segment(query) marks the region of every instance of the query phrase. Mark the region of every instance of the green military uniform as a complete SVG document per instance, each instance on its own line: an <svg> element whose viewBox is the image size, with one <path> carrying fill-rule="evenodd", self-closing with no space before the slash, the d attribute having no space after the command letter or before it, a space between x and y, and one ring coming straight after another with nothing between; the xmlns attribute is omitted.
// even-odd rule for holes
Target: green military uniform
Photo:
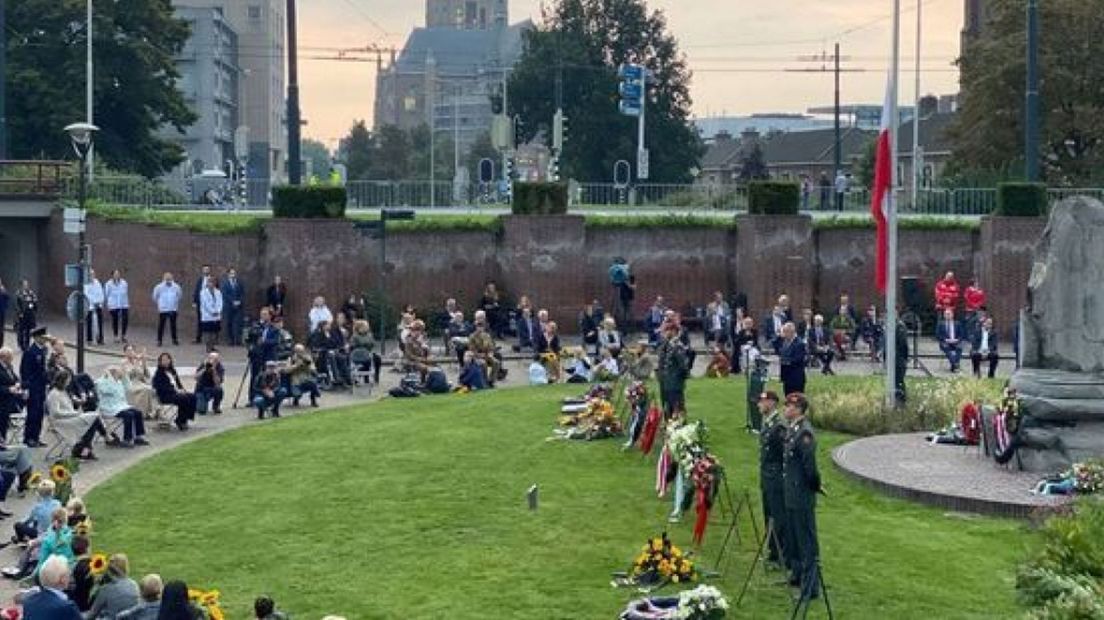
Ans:
<svg viewBox="0 0 1104 620"><path fill-rule="evenodd" d="M791 423L786 437L783 472L784 482L784 496L787 526L787 535L784 539L793 550L784 549L790 558L791 584L801 584L803 597L816 597L819 591L818 559L819 553L815 513L816 507L816 495L821 489L821 481L816 461L816 441L811 423L803 415Z"/></svg>
<svg viewBox="0 0 1104 620"><path fill-rule="evenodd" d="M905 378L909 356L908 333L906 328L903 322L898 321L896 332L896 350L894 360L896 375L895 391L897 401L901 404L905 403L907 398L905 382Z"/></svg>
<svg viewBox="0 0 1104 620"><path fill-rule="evenodd" d="M783 473L783 461L787 428L780 414L776 410L763 423L760 435L760 482L764 519L769 537L768 560L779 563L784 556L784 552L790 547L784 540L786 519L785 510L785 497Z"/></svg>
<svg viewBox="0 0 1104 620"><path fill-rule="evenodd" d="M679 339L677 335L673 335L662 342L658 350L658 359L657 376L660 386L661 398L663 402L665 417L670 418L676 410L681 410L685 408L685 384L689 375L690 367L688 354L685 346Z"/></svg>
<svg viewBox="0 0 1104 620"><path fill-rule="evenodd" d="M757 405L760 395L766 387L769 377L769 373L765 364L757 364L753 363L753 368L749 369L747 392L747 431L757 431L763 426L763 422L761 414L758 409Z"/></svg>

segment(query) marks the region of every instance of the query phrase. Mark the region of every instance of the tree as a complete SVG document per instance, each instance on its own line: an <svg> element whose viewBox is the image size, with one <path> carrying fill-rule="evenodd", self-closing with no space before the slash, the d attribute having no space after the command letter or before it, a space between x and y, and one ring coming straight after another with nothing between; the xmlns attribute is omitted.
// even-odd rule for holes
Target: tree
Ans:
<svg viewBox="0 0 1104 620"><path fill-rule="evenodd" d="M409 139L411 147L410 166L410 172L407 178L413 179L426 180L431 177L429 168L430 152L434 152L435 165L432 176L438 181L447 181L452 179L455 171L454 158L455 160L454 143L451 133L438 132L435 142L431 147L430 140L430 133L428 125L423 124L411 129L409 133Z"/></svg>
<svg viewBox="0 0 1104 620"><path fill-rule="evenodd" d="M95 123L101 128L96 138L96 152L111 168L156 177L183 161L183 148L160 132L165 126L181 131L196 120L177 87L178 74L174 61L190 35L187 23L174 17L170 0L119 0L96 4L93 36L95 71ZM14 158L71 158L72 148L62 127L85 119L85 2L73 0L21 0L8 3L8 61L7 86L11 152Z"/></svg>
<svg viewBox="0 0 1104 620"><path fill-rule="evenodd" d="M374 137L367 128L364 120L356 120L350 130L349 134L340 141L338 156L346 166L348 180L365 180L370 178L371 167L376 154L376 146Z"/></svg>
<svg viewBox="0 0 1104 620"><path fill-rule="evenodd" d="M328 176L331 166L331 156L329 150L323 142L307 138L301 140L301 153L302 159L309 161L313 175L324 179Z"/></svg>
<svg viewBox="0 0 1104 620"><path fill-rule="evenodd" d="M530 139L538 133L551 137L551 124L556 105L553 75L562 71L562 98L565 114L569 119L569 131L562 158L562 169L567 177L590 181L609 181L617 160L636 161L636 119L618 114L618 65L631 61L645 66L654 74L647 90L647 129L652 182L688 183L704 151L702 141L690 123L691 101L689 91L690 73L684 56L678 50L677 41L667 33L666 15L659 11L649 13L644 0L558 0L543 13L541 25L525 34L523 53L508 83L510 112L521 116L525 126L524 138Z"/></svg>
<svg viewBox="0 0 1104 620"><path fill-rule="evenodd" d="M877 140L870 140L863 148L861 156L855 164L855 176L859 187L870 189L873 188L876 159Z"/></svg>
<svg viewBox="0 0 1104 620"><path fill-rule="evenodd" d="M1052 183L1090 183L1104 178L1104 94L1099 85L1104 83L1104 64L1098 60L1104 55L1104 0L1050 0L1039 3L1040 19L1041 130L1040 155L1046 180ZM1022 170L1023 153L1026 46L1023 0L993 0L988 7L991 17L983 37L970 43L960 61L962 89L959 112L950 132L954 147L954 160L950 168L959 176L1006 174L1012 170Z"/></svg>
<svg viewBox="0 0 1104 620"><path fill-rule="evenodd" d="M761 146L756 140L743 154L741 160L741 168L739 174L740 180L744 182L755 180L760 180L769 178L769 171L766 164Z"/></svg>
<svg viewBox="0 0 1104 620"><path fill-rule="evenodd" d="M388 125L379 129L376 134L376 156L371 160L369 170L369 178L376 180L400 180L409 178L412 170L411 162L412 156L411 135L394 125Z"/></svg>

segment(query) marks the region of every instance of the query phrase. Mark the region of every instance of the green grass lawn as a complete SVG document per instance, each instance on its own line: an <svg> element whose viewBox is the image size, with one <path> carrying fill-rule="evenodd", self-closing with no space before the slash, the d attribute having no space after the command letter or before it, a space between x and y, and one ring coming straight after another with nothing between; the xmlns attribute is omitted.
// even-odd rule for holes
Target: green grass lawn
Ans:
<svg viewBox="0 0 1104 620"><path fill-rule="evenodd" d="M96 489L88 498L96 526L94 550L129 553L135 574L156 570L167 579L184 578L191 586L221 589L229 618L247 618L254 595L267 592L296 617L315 619L331 612L354 618L581 618L614 618L633 593L609 587L610 573L625 569L645 539L663 530L670 503L653 495L654 462L609 440L591 443L547 442L562 397L579 391L562 387L402 400L287 419L217 436L156 456ZM834 609L840 618L1009 618L1018 612L1013 596L1013 571L1034 537L1021 522L957 516L881 496L845 479L830 462L829 451L847 437L822 435L819 460L829 496L821 499L819 513L823 563ZM692 415L708 420L713 447L726 464L733 490L757 489L757 441L744 432L743 382L691 382L689 393ZM743 607L730 615L739 618L788 618L788 592L759 571ZM747 522L731 571L715 583L734 599L754 551ZM725 528L714 522L707 533L704 559L712 562ZM670 531L675 543L690 548L691 516ZM539 512L526 508L525 491L533 482L541 486ZM826 617L821 605L809 617ZM812 381L813 396L825 383Z"/></svg>

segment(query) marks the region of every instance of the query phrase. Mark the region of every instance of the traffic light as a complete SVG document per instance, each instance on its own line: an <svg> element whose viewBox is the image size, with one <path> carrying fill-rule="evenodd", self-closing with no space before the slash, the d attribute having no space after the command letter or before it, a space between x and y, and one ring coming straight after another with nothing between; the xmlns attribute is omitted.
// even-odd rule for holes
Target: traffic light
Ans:
<svg viewBox="0 0 1104 620"><path fill-rule="evenodd" d="M524 123L520 116L514 116L514 142L515 148L518 146L526 143L524 136Z"/></svg>
<svg viewBox="0 0 1104 620"><path fill-rule="evenodd" d="M552 157L549 163L549 180L553 182L560 182L560 159L558 155Z"/></svg>
<svg viewBox="0 0 1104 620"><path fill-rule="evenodd" d="M620 79L619 90L620 97L619 108L620 113L629 116L640 117L644 105L645 87L647 72L644 66L633 64L622 64L619 68L618 74Z"/></svg>
<svg viewBox="0 0 1104 620"><path fill-rule="evenodd" d="M507 157L505 161L505 178L508 180L515 180L516 176L515 165L515 161L513 157Z"/></svg>
<svg viewBox="0 0 1104 620"><path fill-rule="evenodd" d="M568 118L564 115L562 109L558 109L554 115L553 130L553 148L556 153L562 152L564 143L566 138L567 126L567 122Z"/></svg>
<svg viewBox="0 0 1104 620"><path fill-rule="evenodd" d="M503 105L503 99L501 93L496 93L489 96L491 106L492 114L497 115L502 114L504 110Z"/></svg>

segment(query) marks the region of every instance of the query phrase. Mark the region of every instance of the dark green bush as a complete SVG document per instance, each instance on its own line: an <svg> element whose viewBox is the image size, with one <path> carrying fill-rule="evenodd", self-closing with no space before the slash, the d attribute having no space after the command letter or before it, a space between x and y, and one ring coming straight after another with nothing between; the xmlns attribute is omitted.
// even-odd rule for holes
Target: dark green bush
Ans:
<svg viewBox="0 0 1104 620"><path fill-rule="evenodd" d="M343 218L345 214L347 195L344 187L330 186L278 186L273 189L273 216L279 218L302 218L306 219L321 218Z"/></svg>
<svg viewBox="0 0 1104 620"><path fill-rule="evenodd" d="M513 186L513 192L512 213L516 215L561 215L567 213L568 205L568 185L563 183L529 183L515 182Z"/></svg>
<svg viewBox="0 0 1104 620"><path fill-rule="evenodd" d="M1036 217L1044 215L1047 210L1048 201L1046 185L1039 183L1031 183L1018 182L1014 183L1002 183L998 187L997 215L1019 217Z"/></svg>
<svg viewBox="0 0 1104 620"><path fill-rule="evenodd" d="M798 213L800 201L800 187L796 182L774 181L753 181L748 184L748 191L749 213L756 215L794 215Z"/></svg>
<svg viewBox="0 0 1104 620"><path fill-rule="evenodd" d="M1017 595L1021 602L1030 609L1028 617L1051 620L1072 620L1104 617L1104 506L1099 499L1091 496L1079 501L1073 510L1052 517L1042 530L1043 546L1026 562L1020 566L1016 580Z"/></svg>

